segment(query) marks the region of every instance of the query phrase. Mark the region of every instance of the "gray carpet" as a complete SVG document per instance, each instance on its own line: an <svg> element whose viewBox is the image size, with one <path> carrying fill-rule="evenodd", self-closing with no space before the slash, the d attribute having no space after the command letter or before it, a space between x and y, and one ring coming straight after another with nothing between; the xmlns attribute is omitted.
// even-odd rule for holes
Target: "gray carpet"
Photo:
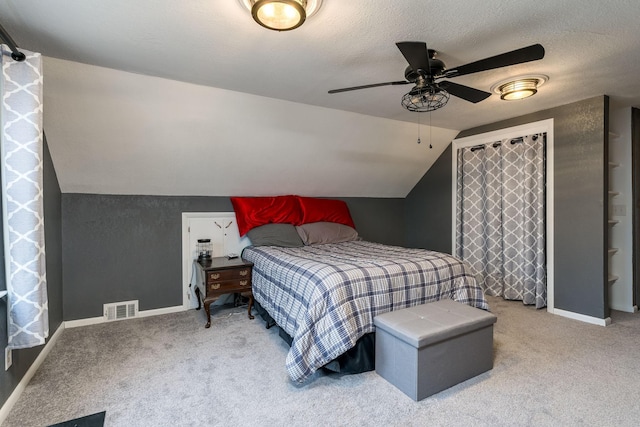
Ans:
<svg viewBox="0 0 640 427"><path fill-rule="evenodd" d="M204 329L204 312L194 310L168 315L122 321L65 330L2 426L42 426L106 410L105 426L265 426L304 425L393 426L637 426L640 419L640 315L614 313L614 324L605 328L550 315L518 303L489 298L491 309L498 316L494 336L495 365L493 370L419 402L413 401L373 372L346 376L318 374L302 386L289 382L284 366L287 347L274 330L266 330L262 319L249 320L243 308L221 309L213 316L211 329Z"/></svg>

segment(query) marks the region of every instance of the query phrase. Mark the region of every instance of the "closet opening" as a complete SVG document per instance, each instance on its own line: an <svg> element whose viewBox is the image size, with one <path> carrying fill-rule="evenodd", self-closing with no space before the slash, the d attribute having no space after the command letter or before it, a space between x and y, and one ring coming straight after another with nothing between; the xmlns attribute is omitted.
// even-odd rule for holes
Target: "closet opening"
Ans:
<svg viewBox="0 0 640 427"><path fill-rule="evenodd" d="M541 266L535 274L534 297L514 298L514 290L509 288L510 295L501 294L509 299L522 299L526 303L544 307L544 301L540 299L540 289L544 290L546 278L546 307L549 312L554 312L554 261L553 244L554 240L553 223L553 118L542 121L454 140L452 146L452 240L452 254L459 254L466 245L473 246L473 242L463 243L458 232L461 226L461 221L473 221L458 216L460 199L458 197L463 181L459 172L459 165L466 161L471 162L467 166L481 169L474 171L484 175L484 167L511 168L505 173L488 172L482 180L493 181L497 187L487 189L489 193L482 192L482 196L472 195L471 203L476 205L475 215L483 221L485 216L494 217L489 223L475 224L477 241L476 247L484 246L489 240L501 254L481 253L478 262L485 263L487 257L503 257L502 266L510 264L500 272L500 267L494 268L492 273L490 268L482 273L485 283L490 283L493 278L489 277L493 272L500 281L502 275L510 275L514 277L521 273L513 271L529 265L521 260L531 256L544 256ZM532 154L531 143L541 149L539 161L542 165L526 166L532 170L539 170L533 174L525 174L516 179L541 180L538 194L543 200L536 218L532 219L538 229L538 234L545 237L541 247L537 247L513 249L513 239L531 240L531 237L522 238L522 228L505 232L512 225L502 227L503 215L506 222L513 222L510 214L515 190L525 197L516 199L520 203L519 212L530 211L527 190L515 189L513 173L522 174L522 167L512 162L513 157L527 157ZM497 206L508 206L509 212L498 209L491 213L488 206L493 203ZM472 176L466 184L472 191L476 181ZM522 252L514 258L510 259L514 251ZM486 235L482 236L478 229L486 230ZM526 145L527 153L523 153ZM524 223L529 224L529 218Z"/></svg>

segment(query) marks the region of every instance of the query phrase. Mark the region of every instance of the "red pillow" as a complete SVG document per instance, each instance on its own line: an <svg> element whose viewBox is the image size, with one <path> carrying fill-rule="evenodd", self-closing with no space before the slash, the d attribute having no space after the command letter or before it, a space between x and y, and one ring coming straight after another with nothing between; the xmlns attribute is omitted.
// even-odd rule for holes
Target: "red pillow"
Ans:
<svg viewBox="0 0 640 427"><path fill-rule="evenodd" d="M302 216L296 196L287 196L261 197L230 197L235 212L240 236L244 235L253 228L270 223L288 223L296 225L300 224Z"/></svg>
<svg viewBox="0 0 640 427"><path fill-rule="evenodd" d="M340 200L330 199L323 199L307 197L302 197L298 196L298 199L302 215L302 219L299 225L314 222L332 222L346 225L356 229L351 216L346 202Z"/></svg>

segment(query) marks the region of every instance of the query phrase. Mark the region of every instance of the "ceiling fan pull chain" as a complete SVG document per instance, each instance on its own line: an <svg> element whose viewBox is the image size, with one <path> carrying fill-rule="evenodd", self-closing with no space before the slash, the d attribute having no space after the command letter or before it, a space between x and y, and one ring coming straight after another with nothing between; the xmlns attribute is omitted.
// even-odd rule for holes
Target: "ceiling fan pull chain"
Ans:
<svg viewBox="0 0 640 427"><path fill-rule="evenodd" d="M432 112L430 110L429 115L429 149L430 149L434 148L432 146L431 131L432 133L431 122L431 116Z"/></svg>

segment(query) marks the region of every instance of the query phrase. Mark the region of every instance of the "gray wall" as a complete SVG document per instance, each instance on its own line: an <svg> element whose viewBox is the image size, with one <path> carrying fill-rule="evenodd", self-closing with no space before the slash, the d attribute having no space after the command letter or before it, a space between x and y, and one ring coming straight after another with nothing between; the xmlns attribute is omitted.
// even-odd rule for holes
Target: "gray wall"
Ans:
<svg viewBox="0 0 640 427"><path fill-rule="evenodd" d="M451 198L452 186L451 172L452 154L452 148L450 144L424 176L416 185L406 198L407 245L411 247L424 248L447 253L452 253L451 238L452 202Z"/></svg>
<svg viewBox="0 0 640 427"><path fill-rule="evenodd" d="M50 330L50 337L57 330L62 321L62 247L61 224L61 195L58 182L45 138L43 157L45 234L46 263ZM4 358L2 357L0 372L0 407L4 404L39 354L44 346L40 346L35 348L13 351L13 365L8 371L4 371ZM0 320L0 346L4 357L4 351L7 344L7 335L6 322ZM5 289L4 262L2 262L0 268L0 289ZM0 305L0 319L6 319L7 311L5 300L1 300ZM0 244L0 252L4 259L4 247ZM0 221L0 231L2 231L2 221Z"/></svg>
<svg viewBox="0 0 640 427"><path fill-rule="evenodd" d="M608 228L606 224L608 170L605 166L608 160L608 97L601 96L563 106L464 131L459 134L459 138L552 118L554 119L554 222L555 226L554 259L555 308L566 310L598 318L609 317L606 250ZM410 235L408 242L415 246L436 247L451 250L451 150L440 157L432 168L413 189L407 197L407 224Z"/></svg>
<svg viewBox="0 0 640 427"><path fill-rule="evenodd" d="M101 316L103 303L133 300L139 300L139 310L147 310L182 305L182 212L233 212L229 197L127 196L115 195L63 194L62 200L64 247L64 321ZM348 204L358 231L364 239L391 244L404 245L404 199L343 198Z"/></svg>

